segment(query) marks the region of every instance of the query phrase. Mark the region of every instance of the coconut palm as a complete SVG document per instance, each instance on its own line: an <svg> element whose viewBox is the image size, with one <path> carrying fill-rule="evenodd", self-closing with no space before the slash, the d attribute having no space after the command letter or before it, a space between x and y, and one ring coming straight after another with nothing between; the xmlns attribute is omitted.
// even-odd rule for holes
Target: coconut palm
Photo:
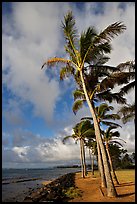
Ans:
<svg viewBox="0 0 137 204"><path fill-rule="evenodd" d="M71 74L74 78L79 87L81 87L84 93L86 101L89 107L91 114L93 118L95 131L96 139L100 147L101 152L103 161L105 175L106 179L107 187L107 196L111 197L116 196L116 192L111 176L108 165L108 162L106 153L101 136L99 126L95 112L94 107L90 100L91 100L93 94L89 95L87 91L87 84L85 80L86 64L90 65L89 68L90 70L92 67L91 61L97 59L104 53L110 53L111 49L110 41L117 35L121 33L126 29L125 25L120 22L116 22L108 26L108 27L98 34L93 27L90 27L85 31L81 34L80 38L78 38L77 31L75 24L75 20L72 14L72 12L68 12L64 17L64 22L62 22L64 34L66 41L65 49L67 54L69 54L69 59L62 58L58 57L50 58L42 65L42 69L46 65L55 65L56 63L60 63L65 65L60 72L60 78L63 79ZM100 89L99 85L96 89ZM107 66L106 69L110 69ZM101 88L104 89L104 87Z"/></svg>
<svg viewBox="0 0 137 204"><path fill-rule="evenodd" d="M85 154L84 144L85 138L87 138L92 135L94 135L94 131L93 126L90 121L86 120L84 121L79 122L81 123L76 124L74 128L73 129L73 134L68 136L64 137L63 142L64 143L66 139L71 138L75 139L76 141L79 140L80 142L80 148L81 162L82 172L82 176L84 179L87 173L86 169Z"/></svg>
<svg viewBox="0 0 137 204"><path fill-rule="evenodd" d="M89 155L91 163L92 176L94 176L94 161L95 157L94 159L95 155L97 156L97 143L95 139L94 138L90 138L90 140L88 137L88 141L85 142L85 146L88 147L89 151Z"/></svg>
<svg viewBox="0 0 137 204"><path fill-rule="evenodd" d="M120 140L124 142L126 142L122 139L118 137L120 137L120 133L118 131L114 131L114 133L112 130L118 127L116 126L111 126L106 130L102 132L104 132L103 135L104 135L103 139L105 143L107 153L110 165L110 167L112 174L113 179L115 184L119 184L119 183L114 170L112 161L109 149L109 145L112 144L116 144L120 146L122 146L122 144L117 140Z"/></svg>
<svg viewBox="0 0 137 204"><path fill-rule="evenodd" d="M115 109L114 108L114 107L109 105L106 103L101 103L100 105L95 107L95 111L97 116L98 124L99 122L100 126L106 125L105 126L115 125L116 126L121 126L118 124L111 121L113 120L119 120L120 118L120 116L116 113L106 113ZM94 119L91 117L84 117L82 118L81 119L81 120L85 119L92 120Z"/></svg>
<svg viewBox="0 0 137 204"><path fill-rule="evenodd" d="M103 127L103 125L108 126L112 125L118 127L122 127L118 124L111 121L113 120L119 120L120 118L121 117L117 114L111 113L106 113L112 110L114 110L114 107L112 106L110 106L106 103L101 103L99 106L95 107L95 110L97 118L99 125ZM101 167L100 169L101 181L101 186L104 187L105 185L105 179L103 177L104 174ZM114 176L115 173L112 172L112 176L115 183L116 184L118 184L118 179L117 181L116 175ZM81 120L86 119L94 120L93 119L92 117L83 117L85 118L81 118ZM102 159L100 157L101 157L99 153L99 159L100 159L99 164L102 165L101 163Z"/></svg>

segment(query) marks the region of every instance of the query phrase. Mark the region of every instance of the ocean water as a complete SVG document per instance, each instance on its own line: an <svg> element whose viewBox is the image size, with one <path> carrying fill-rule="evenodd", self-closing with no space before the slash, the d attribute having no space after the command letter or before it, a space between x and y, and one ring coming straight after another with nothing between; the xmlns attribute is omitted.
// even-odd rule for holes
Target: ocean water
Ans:
<svg viewBox="0 0 137 204"><path fill-rule="evenodd" d="M39 169L2 169L2 202L22 202L26 196L27 196L31 193L30 192L35 191L39 188L43 186L41 182L46 181L53 180L67 173L75 172L80 171L80 168L57 168L53 167L55 168Z"/></svg>

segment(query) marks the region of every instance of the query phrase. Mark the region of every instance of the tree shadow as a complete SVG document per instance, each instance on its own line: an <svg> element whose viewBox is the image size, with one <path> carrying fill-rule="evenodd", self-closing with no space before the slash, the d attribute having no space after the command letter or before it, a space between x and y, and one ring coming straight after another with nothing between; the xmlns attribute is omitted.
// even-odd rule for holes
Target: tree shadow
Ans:
<svg viewBox="0 0 137 204"><path fill-rule="evenodd" d="M116 187L129 186L135 185L135 183L133 182L127 182L125 183L121 183L118 185L116 185Z"/></svg>
<svg viewBox="0 0 137 204"><path fill-rule="evenodd" d="M119 193L118 197L124 197L128 196L133 195L136 193L134 192L130 192L132 193L120 194Z"/></svg>
<svg viewBox="0 0 137 204"><path fill-rule="evenodd" d="M118 188L122 187L120 188L127 186L133 186L136 184L133 182L124 182L126 183L121 183L116 187ZM131 191L133 192L126 193L122 193L118 194L118 197L124 197L132 195L136 194L135 193L135 191Z"/></svg>

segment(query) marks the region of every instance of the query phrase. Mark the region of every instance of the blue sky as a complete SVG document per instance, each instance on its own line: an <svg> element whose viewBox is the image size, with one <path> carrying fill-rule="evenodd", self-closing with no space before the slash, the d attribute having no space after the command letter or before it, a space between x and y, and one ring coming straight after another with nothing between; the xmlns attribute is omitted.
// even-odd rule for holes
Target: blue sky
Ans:
<svg viewBox="0 0 137 204"><path fill-rule="evenodd" d="M54 2L7 2L2 4L2 79L2 138L3 144L2 151L3 167L19 168L26 167L45 167L60 164L79 162L79 146L70 140L65 146L61 141L65 135L71 134L72 128L79 121L81 117L90 115L88 107L84 106L75 116L72 110L73 99L72 92L75 88L75 84L71 78L64 81L59 81L59 67L48 70L41 70L40 68L44 61L50 57L59 56L59 57L66 56L64 49L64 40L61 28L61 22L66 12L71 9L76 19L76 25L80 33L89 26L94 26L100 31L107 27L108 25L117 21L121 21L127 26L127 30L122 34L114 39L112 44L113 50L110 56L111 58L109 62L110 65L117 65L128 60L133 60L135 57L135 4L130 2ZM127 144L125 147L130 152L134 151L134 125L132 122L125 125L120 131L123 138L127 140ZM133 90L127 97L129 104L133 102L135 98ZM117 110L118 107L115 103L114 106Z"/></svg>

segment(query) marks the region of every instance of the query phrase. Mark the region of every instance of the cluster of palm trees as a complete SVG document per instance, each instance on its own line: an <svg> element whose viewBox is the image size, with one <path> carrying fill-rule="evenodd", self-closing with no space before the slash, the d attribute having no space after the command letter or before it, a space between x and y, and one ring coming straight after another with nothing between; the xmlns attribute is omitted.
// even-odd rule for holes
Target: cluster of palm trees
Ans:
<svg viewBox="0 0 137 204"><path fill-rule="evenodd" d="M93 124L87 119L84 119L73 128L73 139L80 139L81 159L82 172L83 178L86 174L84 148L84 144L91 145L90 142L96 142L98 157L98 162L101 178L101 185L107 188L107 196L112 197L117 196L114 183L114 173L111 159L109 156L109 144L108 135L112 139L114 135L119 138L119 135L117 131L113 132L112 129L118 127L118 124L105 120L112 119L117 119L120 117L116 114L107 115L106 112L114 108L104 103L102 104L103 101L111 103L113 101L122 104L126 104L126 99L124 95L135 86L135 62L133 61L122 63L115 67L107 65L106 64L110 58L106 55L111 52L112 48L111 42L114 37L121 33L123 33L127 26L120 22L115 22L99 33L95 29L94 27L90 27L86 30L82 32L79 37L78 34L75 22L75 18L70 10L64 17L64 21L62 22L62 26L66 42L65 46L65 50L68 55L67 59L59 57L54 57L47 60L42 66L42 68L46 65L51 67L58 63L64 66L60 70L60 79L62 80L72 75L76 84L76 90L73 92L74 98L73 112L76 114L79 109L82 108L83 104L87 104L91 113ZM114 92L115 85L124 85L119 92ZM108 127L107 131L102 132L101 126L104 122ZM129 112L124 113L123 109L119 110L119 114L122 114L123 118L127 116ZM102 105L97 107L97 103ZM134 111L132 111L132 115L134 115Z"/></svg>

